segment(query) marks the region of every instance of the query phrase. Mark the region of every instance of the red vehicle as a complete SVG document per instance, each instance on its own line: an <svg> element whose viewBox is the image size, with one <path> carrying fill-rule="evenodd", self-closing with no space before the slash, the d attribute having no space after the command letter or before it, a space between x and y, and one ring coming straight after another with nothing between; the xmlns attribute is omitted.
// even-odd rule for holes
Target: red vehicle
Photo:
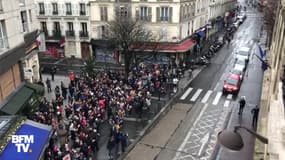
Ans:
<svg viewBox="0 0 285 160"><path fill-rule="evenodd" d="M241 83L241 79L239 75L230 73L227 78L224 82L223 89L223 94L230 93L234 94L238 94L238 93L240 89Z"/></svg>

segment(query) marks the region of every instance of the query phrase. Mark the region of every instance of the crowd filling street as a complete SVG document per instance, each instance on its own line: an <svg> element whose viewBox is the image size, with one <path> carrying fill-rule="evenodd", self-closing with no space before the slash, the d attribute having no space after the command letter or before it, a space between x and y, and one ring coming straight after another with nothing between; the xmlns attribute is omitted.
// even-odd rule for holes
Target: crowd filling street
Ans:
<svg viewBox="0 0 285 160"><path fill-rule="evenodd" d="M54 98L50 103L45 97L41 103L38 111L28 118L44 124L53 125L54 133L45 152L45 159L50 160L60 160L65 156L69 154L72 159L91 159L96 157L96 153L99 149L98 142L100 138L100 126L104 121L108 121L110 126L110 132L109 139L107 143L108 155L110 159L117 154L124 152L128 144L128 133L123 132L124 122L123 118L127 115L136 115L141 119L143 110L147 111L151 105L151 96L158 91L161 95L166 93L166 84L170 81L176 81L179 73L176 68L171 68L167 65L158 65L148 66L142 63L133 68L126 79L124 73L112 72L98 72L97 77L81 76L71 73L69 76L70 82L68 85L61 82L61 86L57 86L54 88L50 88L53 81L48 78L46 80L46 92L54 92Z"/></svg>

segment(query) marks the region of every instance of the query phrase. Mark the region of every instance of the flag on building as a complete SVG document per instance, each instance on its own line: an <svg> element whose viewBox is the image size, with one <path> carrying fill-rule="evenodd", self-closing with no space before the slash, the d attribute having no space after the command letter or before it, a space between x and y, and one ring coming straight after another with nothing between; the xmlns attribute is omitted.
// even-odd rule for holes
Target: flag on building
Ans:
<svg viewBox="0 0 285 160"><path fill-rule="evenodd" d="M266 52L262 49L260 45L258 45L259 50L260 58L264 59L266 55Z"/></svg>

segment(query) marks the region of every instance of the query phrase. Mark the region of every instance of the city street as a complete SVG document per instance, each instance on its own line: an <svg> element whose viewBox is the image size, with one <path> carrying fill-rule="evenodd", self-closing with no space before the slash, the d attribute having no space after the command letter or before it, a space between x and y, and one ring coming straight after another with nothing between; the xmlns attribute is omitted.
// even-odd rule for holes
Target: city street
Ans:
<svg viewBox="0 0 285 160"><path fill-rule="evenodd" d="M211 61L211 64L207 67L196 77L179 97L173 108L168 114L172 114L171 111L186 105L185 112L181 112L181 115L175 115L183 118L177 123L176 128L167 131L168 125L165 123L159 123L149 134L153 135L149 141L149 135L142 139L129 154L126 159L146 159L142 156L148 155L147 159L168 160L215 159L220 160L239 159L248 160L252 159L252 155L254 147L254 139L245 132L240 131L245 143L244 148L239 152L232 152L217 145L217 133L227 126L230 129L237 125L242 125L251 128L252 116L250 112L253 107L259 104L261 91L263 74L260 61L253 54L259 55L257 44L259 39L262 21L261 14L252 10L246 11L247 18L234 35L234 38L229 46L225 45ZM226 77L232 68L234 63L234 54L239 48L244 46L249 47L251 54L248 66L238 96L234 96L230 94L224 95L222 93L223 84ZM245 96L247 101L246 107L242 116L238 116L238 101L241 96ZM163 132L171 132L164 142L156 142L160 134L151 133L156 131ZM156 128L166 128L159 130Z"/></svg>

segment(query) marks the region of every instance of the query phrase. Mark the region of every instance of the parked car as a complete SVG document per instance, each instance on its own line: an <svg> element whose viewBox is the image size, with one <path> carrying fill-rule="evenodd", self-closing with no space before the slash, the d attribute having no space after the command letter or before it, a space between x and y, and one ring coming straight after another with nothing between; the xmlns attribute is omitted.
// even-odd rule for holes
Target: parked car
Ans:
<svg viewBox="0 0 285 160"><path fill-rule="evenodd" d="M241 83L241 79L239 75L230 73L227 77L225 81L224 80L223 90L223 94L230 93L235 94L233 95L237 95L240 89Z"/></svg>
<svg viewBox="0 0 285 160"><path fill-rule="evenodd" d="M242 47L236 52L235 56L235 60L240 59L244 59L246 63L248 63L250 54L249 50L250 52L250 48L246 47Z"/></svg>
<svg viewBox="0 0 285 160"><path fill-rule="evenodd" d="M245 73L242 67L240 66L235 66L231 71L230 73L234 74L239 75L241 80L243 80L244 73Z"/></svg>
<svg viewBox="0 0 285 160"><path fill-rule="evenodd" d="M242 70L243 71L247 70L246 69L247 64L245 59L241 58L237 59L236 59L234 64L234 68L238 68Z"/></svg>

